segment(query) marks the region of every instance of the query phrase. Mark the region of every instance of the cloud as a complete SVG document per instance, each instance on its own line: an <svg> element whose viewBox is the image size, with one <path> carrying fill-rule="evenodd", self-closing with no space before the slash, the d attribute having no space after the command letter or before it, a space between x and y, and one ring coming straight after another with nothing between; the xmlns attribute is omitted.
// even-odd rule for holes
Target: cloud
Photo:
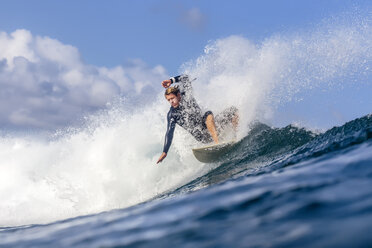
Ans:
<svg viewBox="0 0 372 248"><path fill-rule="evenodd" d="M199 8L193 8L186 10L182 11L182 12L179 19L181 23L185 25L189 28L194 31L203 31L205 27L206 22L206 18L200 10Z"/></svg>
<svg viewBox="0 0 372 248"><path fill-rule="evenodd" d="M108 102L119 96L142 96L145 100L155 96L154 92L160 81L167 77L165 69L159 65L152 68L139 60L135 60L128 66L118 66L113 68L99 67L92 65L84 64L77 48L48 37L39 37L26 30L17 30L12 33L0 32L0 127L5 128L30 128L53 129L68 125L84 115L105 107Z"/></svg>

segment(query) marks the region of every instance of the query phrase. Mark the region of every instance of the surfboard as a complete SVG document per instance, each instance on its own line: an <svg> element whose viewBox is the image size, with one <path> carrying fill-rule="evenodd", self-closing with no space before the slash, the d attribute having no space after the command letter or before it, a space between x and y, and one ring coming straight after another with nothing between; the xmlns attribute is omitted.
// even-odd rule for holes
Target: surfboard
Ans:
<svg viewBox="0 0 372 248"><path fill-rule="evenodd" d="M210 163L218 161L222 159L226 154L230 152L236 143L235 141L231 141L229 142L225 142L217 144L210 145L198 148L196 148L192 149L194 155L197 160L204 163Z"/></svg>

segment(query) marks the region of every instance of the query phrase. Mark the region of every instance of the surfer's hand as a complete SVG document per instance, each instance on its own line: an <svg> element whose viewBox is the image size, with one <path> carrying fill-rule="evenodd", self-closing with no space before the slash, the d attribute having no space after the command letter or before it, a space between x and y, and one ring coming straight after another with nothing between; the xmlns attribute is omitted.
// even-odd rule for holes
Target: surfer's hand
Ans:
<svg viewBox="0 0 372 248"><path fill-rule="evenodd" d="M167 155L167 153L163 152L159 158L157 162L157 164L161 162L162 162L162 161Z"/></svg>
<svg viewBox="0 0 372 248"><path fill-rule="evenodd" d="M167 88L171 85L172 81L168 79L169 80L166 80L162 81L162 86L165 88Z"/></svg>

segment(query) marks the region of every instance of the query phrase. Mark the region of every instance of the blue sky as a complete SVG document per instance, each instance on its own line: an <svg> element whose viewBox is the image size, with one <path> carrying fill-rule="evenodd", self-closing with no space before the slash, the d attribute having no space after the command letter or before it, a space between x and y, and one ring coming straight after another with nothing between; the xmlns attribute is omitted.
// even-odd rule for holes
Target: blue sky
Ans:
<svg viewBox="0 0 372 248"><path fill-rule="evenodd" d="M8 128L42 128L51 129L65 126L84 114L104 108L106 103L116 96L128 94L127 89L151 96L154 85L166 76L178 74L183 63L194 60L202 55L206 45L233 35L238 35L259 46L274 37L305 33L316 28L326 20L338 19L344 13L367 10L370 15L372 4L369 0L254 0L220 1L194 0L186 1L156 0L114 0L106 1L70 0L58 1L36 0L2 0L0 8L0 60L0 83L2 87L1 96L4 100L0 104L0 126ZM372 88L361 85L356 91L346 90L331 96L323 92L314 93L314 97L289 107L285 105L278 123L285 124L287 118L301 120L297 113L304 110L295 111L300 105L315 117L319 113L319 118L313 118L311 124L321 127L328 127L332 125L332 118L336 118L338 124L368 113L370 104L367 92ZM310 107L314 99L328 106L329 111L321 113L322 106ZM340 96L350 94L345 101ZM347 102L359 97L358 101ZM335 117L328 117L332 111ZM346 89L356 89L349 85ZM328 105L327 100L335 102Z"/></svg>
<svg viewBox="0 0 372 248"><path fill-rule="evenodd" d="M177 73L181 64L200 55L208 41L217 39L232 35L242 35L254 41L259 41L277 33L289 32L319 23L322 19L351 9L357 6L371 6L370 1L332 0L291 0L221 1L194 0L188 1L154 0L138 0L134 1L124 0L97 1L85 0L76 1L72 0L58 1L36 0L32 1L22 0L2 0L0 11L0 30L10 32L21 28L29 30L33 33L42 36L48 36L78 48L86 63L102 66L113 66L125 63L132 59L141 59L150 65L162 64L172 74ZM193 10L197 10L194 20L186 15Z"/></svg>

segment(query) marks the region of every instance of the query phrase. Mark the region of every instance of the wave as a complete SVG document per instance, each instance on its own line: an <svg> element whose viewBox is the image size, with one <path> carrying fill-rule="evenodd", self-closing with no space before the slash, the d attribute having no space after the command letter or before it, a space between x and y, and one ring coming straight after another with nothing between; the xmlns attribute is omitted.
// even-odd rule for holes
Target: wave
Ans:
<svg viewBox="0 0 372 248"><path fill-rule="evenodd" d="M76 247L85 246L109 246L138 245L143 246L196 245L245 247L247 243L257 246L311 246L350 246L356 243L360 246L371 244L371 236L365 231L371 229L371 176L372 116L365 116L338 127L333 128L322 134L316 134L297 127L271 128L261 123L253 125L250 135L242 140L239 147L222 162L218 168L186 185L166 195L164 200L156 200L128 208L87 216L82 216L46 225L36 225L8 228L0 228L0 243L6 246L33 246L44 247L47 239L47 245ZM227 164L234 159L241 172L234 171L231 177L220 180L221 168L228 173L235 168ZM279 142L274 149L266 149L256 145L261 139ZM248 144L254 147L243 156L237 151ZM208 180L212 186L190 193ZM265 161L264 165L256 167L258 161ZM177 193L179 197L168 197Z"/></svg>
<svg viewBox="0 0 372 248"><path fill-rule="evenodd" d="M258 122L253 124L251 130L245 138L241 140L234 150L225 159L219 166L203 176L198 178L165 196L189 192L193 191L232 179L244 176L255 176L268 173L305 161L319 157L325 154L330 156L334 153L347 149L359 144L363 143L372 138L372 115L366 115L366 116L356 119L338 127L335 127L321 134L318 134L308 130L290 125L283 128L273 128Z"/></svg>

